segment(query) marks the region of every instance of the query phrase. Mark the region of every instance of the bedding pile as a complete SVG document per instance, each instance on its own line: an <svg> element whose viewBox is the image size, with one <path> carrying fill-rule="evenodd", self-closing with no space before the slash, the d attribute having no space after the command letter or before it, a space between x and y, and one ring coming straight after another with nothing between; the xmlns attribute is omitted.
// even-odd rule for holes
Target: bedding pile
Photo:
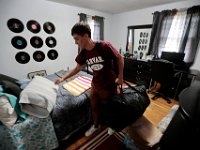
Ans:
<svg viewBox="0 0 200 150"><path fill-rule="evenodd" d="M51 117L49 115L45 118L41 119L32 115L28 115L22 111L21 112L19 101L22 90L17 82L19 80L0 74L0 78L1 92L0 97L2 106L1 104L0 115L1 113L0 122L0 149L3 150L24 150L31 149L29 150L38 149L42 149L47 150L54 149L58 147L58 142Z"/></svg>
<svg viewBox="0 0 200 150"><path fill-rule="evenodd" d="M77 74L77 75L62 83L58 86L55 85L54 82L59 76L55 74L51 74L46 76L45 78L37 76L34 79L30 80L25 79L19 80L5 76L0 74L0 85L3 85L4 91L14 96L15 96L15 101L19 109L25 115L24 118L20 117L17 113L18 118L16 122L16 115L10 114L10 118L15 117L11 122L7 122L7 126L0 121L0 149L18 149L22 150L33 149L42 149L47 150L54 149L58 147L58 142L62 140L66 140L70 138L73 134L78 132L84 127L90 124L92 119L91 114L91 110L89 98L90 86L88 83L88 88L79 95L75 96L69 91L65 89L63 85L72 80L80 76L92 80L92 76L82 71ZM6 106L9 104L7 99L5 102L5 97L3 97L5 103L6 101ZM19 118L24 119L19 121Z"/></svg>
<svg viewBox="0 0 200 150"><path fill-rule="evenodd" d="M39 118L44 118L48 117L50 113L53 109L55 105L56 101L58 86L53 83L55 82L50 81L50 80L40 76L35 76L33 79L25 88L21 93L20 96L20 101L19 101L21 108L22 111L30 115L32 115Z"/></svg>

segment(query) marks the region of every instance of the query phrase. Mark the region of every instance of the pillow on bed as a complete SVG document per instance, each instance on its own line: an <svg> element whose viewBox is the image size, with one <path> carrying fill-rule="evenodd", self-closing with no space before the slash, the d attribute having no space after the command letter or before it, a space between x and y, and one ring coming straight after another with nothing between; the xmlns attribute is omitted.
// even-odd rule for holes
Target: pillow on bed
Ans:
<svg viewBox="0 0 200 150"><path fill-rule="evenodd" d="M0 81L2 81L6 80L11 82L14 83L18 80L16 79L6 75L0 74Z"/></svg>
<svg viewBox="0 0 200 150"><path fill-rule="evenodd" d="M40 118L44 118L48 117L51 111L52 111L56 101L58 86L54 84L54 82L47 79L43 77L39 76L35 76L31 81L20 94L20 101L19 101L21 108L22 111L30 115L36 116L36 117Z"/></svg>
<svg viewBox="0 0 200 150"><path fill-rule="evenodd" d="M0 96L0 120L5 126L10 127L15 124L16 121L18 117L14 109L11 105L7 97L5 96Z"/></svg>
<svg viewBox="0 0 200 150"><path fill-rule="evenodd" d="M19 96L22 90L20 87L21 86L19 86L15 83L14 83L11 81L5 80L1 80L0 83L1 86L2 84L5 93L8 93L13 95L17 97L18 99L19 97Z"/></svg>

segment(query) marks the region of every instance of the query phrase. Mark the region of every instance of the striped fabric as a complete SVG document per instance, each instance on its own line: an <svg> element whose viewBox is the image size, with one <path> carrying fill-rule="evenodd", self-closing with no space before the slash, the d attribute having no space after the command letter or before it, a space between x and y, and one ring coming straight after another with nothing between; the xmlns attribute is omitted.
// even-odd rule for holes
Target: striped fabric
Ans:
<svg viewBox="0 0 200 150"><path fill-rule="evenodd" d="M109 139L110 136L113 136L118 140L123 143L124 142L125 134L126 133L120 132L115 132L113 135L109 135L108 132L108 128L105 129L94 136L94 137L87 141L77 149L82 150L97 150L101 149L99 148L101 144L104 144L102 143Z"/></svg>
<svg viewBox="0 0 200 150"><path fill-rule="evenodd" d="M68 83L63 84L63 87L75 96L78 96L85 91L91 87L91 84L92 78L91 78L84 76L80 76L76 78L71 81L67 82Z"/></svg>

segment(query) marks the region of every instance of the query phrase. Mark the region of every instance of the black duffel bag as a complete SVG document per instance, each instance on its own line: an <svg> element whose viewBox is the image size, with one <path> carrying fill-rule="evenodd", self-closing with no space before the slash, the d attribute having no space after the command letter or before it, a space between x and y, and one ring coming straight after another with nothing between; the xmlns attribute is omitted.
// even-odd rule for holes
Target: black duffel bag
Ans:
<svg viewBox="0 0 200 150"><path fill-rule="evenodd" d="M144 112L149 105L150 104L150 100L146 92L146 87L143 85L136 86L134 87L129 84L125 82L128 86L128 88L124 88L123 90L121 85L120 88L120 93L112 97L112 99L101 104L101 116L103 121L106 125L119 132L120 131L135 121L141 116L142 116Z"/></svg>

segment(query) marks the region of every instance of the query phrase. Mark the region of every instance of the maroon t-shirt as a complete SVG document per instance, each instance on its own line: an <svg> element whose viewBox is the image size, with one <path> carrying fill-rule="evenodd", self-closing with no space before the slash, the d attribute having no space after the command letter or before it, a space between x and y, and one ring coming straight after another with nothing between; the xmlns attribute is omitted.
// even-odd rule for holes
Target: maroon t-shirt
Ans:
<svg viewBox="0 0 200 150"><path fill-rule="evenodd" d="M117 55L119 54L117 50L108 42L104 42L106 41L100 43L96 43L95 47L90 51L88 51L84 49L80 51L80 52L75 59L78 64L83 65L87 63L87 64L93 71L93 82L95 85L96 86L101 87L105 89L113 88L115 85L115 80L117 76L114 70L113 65L113 59L116 59Z"/></svg>

